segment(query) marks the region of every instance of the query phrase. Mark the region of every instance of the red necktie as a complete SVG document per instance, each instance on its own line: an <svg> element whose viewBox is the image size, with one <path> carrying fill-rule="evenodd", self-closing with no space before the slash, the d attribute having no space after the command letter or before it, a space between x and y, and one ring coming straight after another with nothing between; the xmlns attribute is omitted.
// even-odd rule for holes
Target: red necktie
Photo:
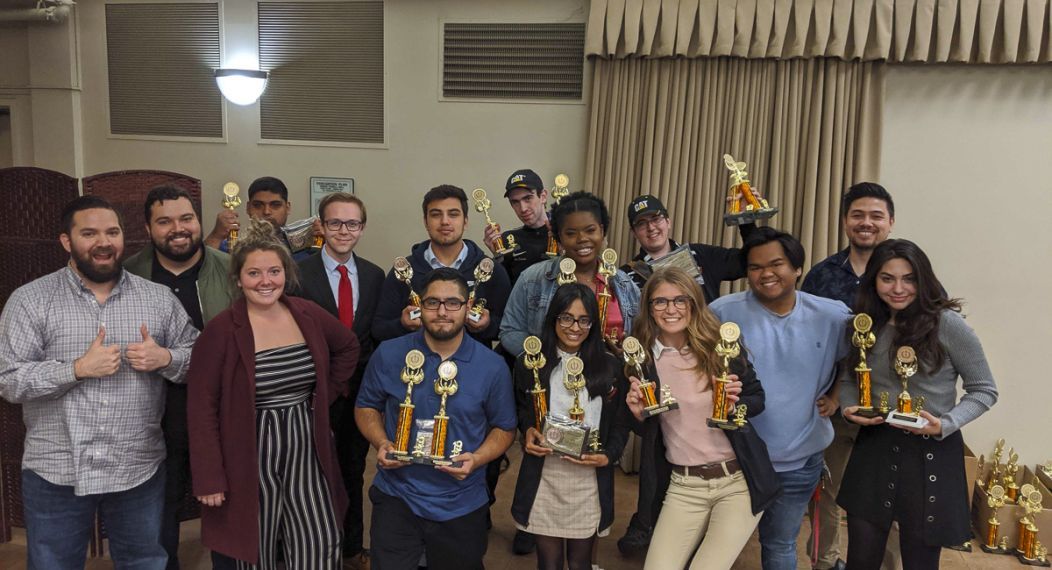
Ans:
<svg viewBox="0 0 1052 570"><path fill-rule="evenodd" d="M338 308L339 320L349 328L353 328L354 311L353 306L353 289L352 284L349 278L348 271L345 265L338 265L337 268L340 274L340 279L338 287Z"/></svg>

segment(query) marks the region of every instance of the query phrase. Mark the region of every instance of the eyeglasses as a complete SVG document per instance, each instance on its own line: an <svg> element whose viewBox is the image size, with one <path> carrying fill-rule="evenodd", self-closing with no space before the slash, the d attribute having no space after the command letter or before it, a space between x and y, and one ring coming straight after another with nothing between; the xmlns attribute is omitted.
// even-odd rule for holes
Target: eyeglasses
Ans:
<svg viewBox="0 0 1052 570"><path fill-rule="evenodd" d="M359 220L350 220L328 219L323 222L324 226L329 230L335 232L340 231L341 227L346 226L348 230L353 232L358 231L364 226L364 223Z"/></svg>
<svg viewBox="0 0 1052 570"><path fill-rule="evenodd" d="M692 302L691 297L684 295L683 295L670 299L662 297L657 297L650 300L650 304L652 308L659 311L663 311L667 309L670 303L678 309L683 310L690 306Z"/></svg>
<svg viewBox="0 0 1052 570"><path fill-rule="evenodd" d="M591 318L586 316L575 318L568 314L564 313L556 316L556 321L562 328L567 329L571 328L576 323L582 330L586 330L590 329L593 323Z"/></svg>
<svg viewBox="0 0 1052 570"><path fill-rule="evenodd" d="M444 306L448 311L459 311L466 303L464 300L456 298L439 299L432 297L428 297L422 300L421 305L423 309L431 311L437 311L440 306Z"/></svg>
<svg viewBox="0 0 1052 570"><path fill-rule="evenodd" d="M656 215L656 216L644 218L638 220L632 225L633 229L639 230L649 226L657 226L661 221L666 219L666 216L662 215Z"/></svg>

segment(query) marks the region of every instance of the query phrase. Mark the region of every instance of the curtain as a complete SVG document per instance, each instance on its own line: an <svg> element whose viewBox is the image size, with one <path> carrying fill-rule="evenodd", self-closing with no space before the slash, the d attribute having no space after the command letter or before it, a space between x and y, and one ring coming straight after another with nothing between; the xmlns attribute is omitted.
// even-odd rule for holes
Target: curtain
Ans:
<svg viewBox="0 0 1052 570"><path fill-rule="evenodd" d="M900 62L1028 63L1052 61L1051 28L1049 17L1049 0L592 0L586 42L586 55L604 57L701 57L732 56L752 58L833 57L846 60L882 60Z"/></svg>
<svg viewBox="0 0 1052 570"><path fill-rule="evenodd" d="M784 60L727 58L679 59L599 59L595 60L584 187L606 199L611 211L610 247L631 258L638 248L627 222L626 206L633 197L646 193L659 197L669 210L674 240L739 246L737 231L722 224L730 173L724 166L722 157L726 152L747 163L751 182L780 212L768 223L799 237L809 255L807 267L841 247L838 210L840 194L854 182L876 179L879 163L883 64L878 62L848 62L833 58Z"/></svg>

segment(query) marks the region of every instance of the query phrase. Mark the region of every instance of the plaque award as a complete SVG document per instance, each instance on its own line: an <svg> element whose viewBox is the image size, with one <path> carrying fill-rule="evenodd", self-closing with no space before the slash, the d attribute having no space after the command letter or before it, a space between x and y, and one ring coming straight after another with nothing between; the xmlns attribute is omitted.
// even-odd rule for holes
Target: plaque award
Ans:
<svg viewBox="0 0 1052 570"><path fill-rule="evenodd" d="M409 291L409 296L408 303L415 308L410 313L410 319L420 319L420 314L421 300L419 295L413 290L412 285L413 269L406 257L395 257L393 268L396 278L404 283L407 287Z"/></svg>
<svg viewBox="0 0 1052 570"><path fill-rule="evenodd" d="M489 210L492 204L488 198L485 190L481 188L477 188L472 191L472 198L474 203L474 207L477 212L484 214L487 226L499 229L499 226L490 217ZM513 248L507 247L502 236L498 231L498 236L493 239L493 245L496 255L504 255L513 251Z"/></svg>
<svg viewBox="0 0 1052 570"><path fill-rule="evenodd" d="M314 224L319 218L316 216L292 222L280 228L285 237L291 252L296 253L309 249L314 246L315 242L314 229Z"/></svg>
<svg viewBox="0 0 1052 570"><path fill-rule="evenodd" d="M987 495L987 501L988 505L991 509L991 516L987 521L987 531L985 543L981 545L981 549L985 552L989 553L1004 554L1006 551L998 543L998 534L1000 522L997 518L997 510L1005 505L1005 490L999 485L995 485Z"/></svg>
<svg viewBox="0 0 1052 570"><path fill-rule="evenodd" d="M731 408L731 403L727 397L726 388L729 383L728 377L730 360L740 355L740 328L736 323L727 322L720 325L720 339L715 348L716 354L722 358L722 368L720 376L714 379L712 386L713 409L711 417L707 421L707 426L728 430L734 430L741 427L739 423L728 419ZM745 423L744 413L740 415L741 424Z"/></svg>
<svg viewBox="0 0 1052 570"><path fill-rule="evenodd" d="M239 186L234 182L228 182L223 185L222 192L224 197L221 203L222 207L231 211L238 207L242 202L239 196ZM232 251L235 244L238 239L238 229L232 227L228 234L228 251Z"/></svg>
<svg viewBox="0 0 1052 570"><path fill-rule="evenodd" d="M704 278L698 265L688 244L683 244L678 246L668 254L660 258L650 261L649 265L653 272L669 267L677 267L683 270L700 285L704 285Z"/></svg>
<svg viewBox="0 0 1052 570"><path fill-rule="evenodd" d="M729 226L746 224L769 218L778 212L777 208L770 207L768 203L750 184L745 162L737 162L730 154L724 154L723 158L726 168L731 171L730 177L731 185L728 192L727 201L727 212L724 216L724 223Z"/></svg>
<svg viewBox="0 0 1052 570"><path fill-rule="evenodd" d="M608 311L610 299L612 298L609 285L610 279L617 272L617 252L610 248L603 250L600 257L600 262L597 271L603 277L602 284L597 292L598 314L598 318L602 337L616 342L619 338L619 330L608 328Z"/></svg>
<svg viewBox="0 0 1052 570"><path fill-rule="evenodd" d="M918 362L914 348L907 346L901 346L896 353L895 370L900 379L903 389L897 400L897 408L888 415L886 421L890 424L901 427L910 428L922 428L928 424L927 420L919 415L913 408L913 402L908 390L908 380L918 371Z"/></svg>
<svg viewBox="0 0 1052 570"><path fill-rule="evenodd" d="M494 263L491 258L485 257L477 264L473 275L475 281L469 294L468 303L472 306L468 313L467 317L477 324L480 321L485 310L486 300L477 298L477 290L480 284L487 282L491 278L493 271Z"/></svg>
<svg viewBox="0 0 1052 570"><path fill-rule="evenodd" d="M576 283L577 281L575 273L576 269L576 264L573 259L567 257L563 257L558 264L559 270L559 274L557 278L557 284L561 286L567 284Z"/></svg>
<svg viewBox="0 0 1052 570"><path fill-rule="evenodd" d="M462 450L462 442L458 441L453 443L453 451L448 458L445 453L449 419L446 411L447 399L455 394L458 390L456 376L458 371L455 362L448 360L441 363L438 368L439 377L434 381L434 390L441 398L439 411L434 417L433 430L429 454L419 453L419 449L415 449L411 459L413 463L428 465L460 467L463 463L462 461L454 461L450 458L459 455Z"/></svg>
<svg viewBox="0 0 1052 570"><path fill-rule="evenodd" d="M658 415L679 408L679 404L673 396L668 386L661 386L659 401L656 383L646 379L642 366L646 360L646 351L634 336L625 336L622 342L623 356L628 368L625 375L634 376L640 380L639 386L643 399L644 408L641 414L643 419Z"/></svg>
<svg viewBox="0 0 1052 570"><path fill-rule="evenodd" d="M524 341L523 345L524 351L524 366L533 372L534 384L531 393L533 405L535 422L534 427L543 434L544 420L548 413L546 391L542 386L539 379L539 372L546 364L546 358L541 352L542 344L538 336L529 336Z"/></svg>
<svg viewBox="0 0 1052 570"><path fill-rule="evenodd" d="M589 445L592 440L590 434L594 431L581 422L556 414L549 414L545 419L543 445L559 455L565 455L579 459L589 451Z"/></svg>
<svg viewBox="0 0 1052 570"><path fill-rule="evenodd" d="M408 447L413 421L413 416L415 407L412 401L412 388L422 382L424 375L422 370L425 360L424 354L419 350L414 349L407 353L405 359L405 366L401 373L401 381L406 384L406 395L404 400L399 406L399 415L396 427L394 450L391 454L395 459L405 462L409 462L411 457Z"/></svg>
<svg viewBox="0 0 1052 570"><path fill-rule="evenodd" d="M854 332L852 336L852 344L859 349L859 363L854 370L856 375L859 394L859 406L856 414L862 417L873 418L883 414L873 406L872 395L871 372L866 360L866 350L872 348L876 341L875 335L871 330L873 323L872 319L867 313L860 313L854 317L853 322Z"/></svg>

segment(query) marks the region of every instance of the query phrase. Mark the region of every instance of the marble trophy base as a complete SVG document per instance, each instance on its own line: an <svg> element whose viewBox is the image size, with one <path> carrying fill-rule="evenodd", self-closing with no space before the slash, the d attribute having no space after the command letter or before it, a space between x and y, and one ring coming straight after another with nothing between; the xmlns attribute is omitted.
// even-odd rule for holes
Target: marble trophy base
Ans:
<svg viewBox="0 0 1052 570"><path fill-rule="evenodd" d="M773 216L779 211L778 208L773 207L768 209L758 210L748 210L737 213L728 213L724 215L724 223L728 226L735 226L754 223L760 220L768 219Z"/></svg>
<svg viewBox="0 0 1052 570"><path fill-rule="evenodd" d="M642 411L641 415L644 419L662 414L679 408L678 402L669 402L646 408Z"/></svg>
<svg viewBox="0 0 1052 570"><path fill-rule="evenodd" d="M886 417L886 423L900 427L920 429L928 425L930 421L918 415L902 413L902 412L893 411Z"/></svg>

